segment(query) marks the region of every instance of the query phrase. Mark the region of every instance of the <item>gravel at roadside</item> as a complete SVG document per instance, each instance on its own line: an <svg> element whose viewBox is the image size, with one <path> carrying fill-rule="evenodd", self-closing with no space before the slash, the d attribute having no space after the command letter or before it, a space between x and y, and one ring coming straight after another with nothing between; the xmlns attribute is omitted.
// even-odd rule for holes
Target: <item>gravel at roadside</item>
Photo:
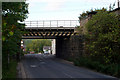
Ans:
<svg viewBox="0 0 120 80"><path fill-rule="evenodd" d="M19 61L17 68L17 78L26 78L26 74L22 63L20 62Z"/></svg>

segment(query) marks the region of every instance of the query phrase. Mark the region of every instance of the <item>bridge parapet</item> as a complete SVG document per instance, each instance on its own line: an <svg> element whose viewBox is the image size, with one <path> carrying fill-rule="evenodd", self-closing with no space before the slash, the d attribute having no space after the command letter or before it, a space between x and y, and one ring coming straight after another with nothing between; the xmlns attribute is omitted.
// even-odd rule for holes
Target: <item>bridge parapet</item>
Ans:
<svg viewBox="0 0 120 80"><path fill-rule="evenodd" d="M25 21L26 27L47 27L52 28L56 27L60 28L67 27L74 27L79 26L79 21L77 20L42 20L38 21Z"/></svg>

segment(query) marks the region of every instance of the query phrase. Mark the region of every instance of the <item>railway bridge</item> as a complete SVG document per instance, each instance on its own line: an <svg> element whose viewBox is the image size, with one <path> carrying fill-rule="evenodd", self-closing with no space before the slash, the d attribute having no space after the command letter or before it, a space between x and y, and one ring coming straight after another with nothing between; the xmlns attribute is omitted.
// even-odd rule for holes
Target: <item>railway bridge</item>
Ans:
<svg viewBox="0 0 120 80"><path fill-rule="evenodd" d="M22 38L25 39L36 39L34 38L39 39L56 39L61 37L64 38L69 38L69 37L74 35L76 34L75 32L75 28L78 24L79 26L78 20L46 20L46 21L44 20L42 21L26 21L25 23L26 25L25 30L29 32L28 33L23 35Z"/></svg>
<svg viewBox="0 0 120 80"><path fill-rule="evenodd" d="M78 40L77 40L74 38L72 37L76 36L77 32L75 30L76 27L79 26L79 21L77 20L45 20L41 21L27 21L25 22L26 28L25 26L25 31L27 31L27 33L25 33L22 37L22 39L56 39L56 57L65 58L69 56L71 56L77 52L79 52L79 44Z"/></svg>

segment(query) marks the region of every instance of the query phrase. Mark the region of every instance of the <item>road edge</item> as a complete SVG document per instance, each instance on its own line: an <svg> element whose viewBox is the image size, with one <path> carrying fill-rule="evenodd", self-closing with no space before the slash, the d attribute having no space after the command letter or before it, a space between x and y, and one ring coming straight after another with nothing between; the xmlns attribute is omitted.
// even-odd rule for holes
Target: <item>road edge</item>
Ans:
<svg viewBox="0 0 120 80"><path fill-rule="evenodd" d="M18 62L17 71L18 71L17 74L17 78L27 78L27 76L24 69L22 62Z"/></svg>

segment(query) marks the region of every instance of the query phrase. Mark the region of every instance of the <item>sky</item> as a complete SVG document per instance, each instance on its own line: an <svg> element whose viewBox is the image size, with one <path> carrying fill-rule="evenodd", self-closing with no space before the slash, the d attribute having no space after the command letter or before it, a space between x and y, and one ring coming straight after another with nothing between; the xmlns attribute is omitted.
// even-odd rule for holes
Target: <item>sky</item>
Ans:
<svg viewBox="0 0 120 80"><path fill-rule="evenodd" d="M89 11L92 9L94 10L95 9L99 9L104 7L105 8L109 9L109 5L112 4L116 3L116 6L114 7L117 7L117 0L27 0L27 3L29 3L29 7L28 8L29 12L28 17L26 20L26 21L41 20L78 20L78 18L82 12Z"/></svg>

